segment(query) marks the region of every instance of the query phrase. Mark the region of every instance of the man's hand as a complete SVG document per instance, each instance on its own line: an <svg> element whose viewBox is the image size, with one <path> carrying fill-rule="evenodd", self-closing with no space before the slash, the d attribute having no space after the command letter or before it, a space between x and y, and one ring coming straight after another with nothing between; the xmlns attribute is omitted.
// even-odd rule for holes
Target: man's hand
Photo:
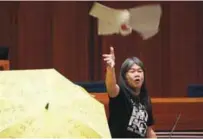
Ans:
<svg viewBox="0 0 203 139"><path fill-rule="evenodd" d="M105 84L106 84L107 91L110 97L112 97L112 98L117 96L119 93L119 89L120 91L119 87L116 82L115 70L114 65L115 67L115 60L114 49L111 45L110 50L110 54L103 54L103 59L106 63L107 67L106 74Z"/></svg>
<svg viewBox="0 0 203 139"><path fill-rule="evenodd" d="M103 54L103 60L106 62L107 66L111 67L112 69L115 65L115 58L114 49L111 45L110 50L110 54Z"/></svg>

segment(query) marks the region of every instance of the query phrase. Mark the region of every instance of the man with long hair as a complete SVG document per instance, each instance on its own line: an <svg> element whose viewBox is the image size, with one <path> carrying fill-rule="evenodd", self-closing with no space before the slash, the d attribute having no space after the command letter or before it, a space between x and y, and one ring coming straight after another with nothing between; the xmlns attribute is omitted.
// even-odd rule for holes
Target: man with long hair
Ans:
<svg viewBox="0 0 203 139"><path fill-rule="evenodd" d="M110 46L110 54L103 54L103 60L107 63L106 72L106 77L105 82L107 90L109 97L109 127L113 138L157 138L152 126L154 123L151 101L146 88L145 81L145 73L144 66L142 61L136 57L128 58L124 61L121 67L120 72L119 82L117 83L116 79L115 70L114 65L115 67L115 61L114 48Z"/></svg>

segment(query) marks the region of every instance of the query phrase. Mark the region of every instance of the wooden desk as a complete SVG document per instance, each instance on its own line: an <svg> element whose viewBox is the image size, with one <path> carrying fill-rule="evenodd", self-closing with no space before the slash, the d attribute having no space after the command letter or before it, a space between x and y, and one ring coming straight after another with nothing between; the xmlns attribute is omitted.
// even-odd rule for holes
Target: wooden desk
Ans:
<svg viewBox="0 0 203 139"><path fill-rule="evenodd" d="M152 98L153 111L154 115L155 123L155 130L166 130L170 131L172 128L176 120L179 113L181 113L181 116L176 127L176 130L203 130L203 98L188 98L184 97L186 98ZM107 94L108 93L91 93L95 98L105 105L105 108L107 117L109 116L108 111L108 104L109 100Z"/></svg>
<svg viewBox="0 0 203 139"><path fill-rule="evenodd" d="M0 69L3 70L9 70L10 68L10 64L9 60L0 60Z"/></svg>

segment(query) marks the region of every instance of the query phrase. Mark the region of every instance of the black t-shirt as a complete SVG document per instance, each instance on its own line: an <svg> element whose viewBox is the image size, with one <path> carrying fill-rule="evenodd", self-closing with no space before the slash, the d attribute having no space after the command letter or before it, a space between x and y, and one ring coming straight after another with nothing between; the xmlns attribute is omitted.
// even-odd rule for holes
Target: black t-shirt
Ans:
<svg viewBox="0 0 203 139"><path fill-rule="evenodd" d="M147 107L140 103L136 103L136 105L132 100L131 102L127 99L126 95L122 92L120 92L119 95L114 98L111 98L110 96L109 107L109 126L111 133L112 138L146 138L147 132L147 127L153 125L154 123L152 112L151 100Z"/></svg>

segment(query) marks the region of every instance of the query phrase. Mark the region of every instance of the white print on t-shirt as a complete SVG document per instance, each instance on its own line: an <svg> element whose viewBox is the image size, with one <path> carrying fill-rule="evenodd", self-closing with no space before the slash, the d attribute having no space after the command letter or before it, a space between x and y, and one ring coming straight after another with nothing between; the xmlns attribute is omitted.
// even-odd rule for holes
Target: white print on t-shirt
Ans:
<svg viewBox="0 0 203 139"><path fill-rule="evenodd" d="M133 105L132 115L131 115L127 129L127 130L138 134L143 137L145 136L147 128L147 124L146 124L148 119L148 115L146 111L143 107L144 106L140 105L139 106L138 108L134 106Z"/></svg>

